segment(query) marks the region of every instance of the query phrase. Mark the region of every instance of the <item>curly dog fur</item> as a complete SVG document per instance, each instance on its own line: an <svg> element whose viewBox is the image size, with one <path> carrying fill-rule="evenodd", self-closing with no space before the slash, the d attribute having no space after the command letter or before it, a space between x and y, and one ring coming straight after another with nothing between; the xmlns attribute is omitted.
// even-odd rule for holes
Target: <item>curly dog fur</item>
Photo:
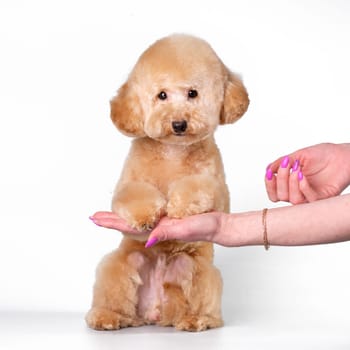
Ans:
<svg viewBox="0 0 350 350"><path fill-rule="evenodd" d="M163 215L178 218L210 211L229 211L229 194L226 183L222 161L213 134L219 124L233 123L246 112L249 102L247 92L240 79L225 66L207 42L195 37L177 34L158 40L142 54L126 81L111 102L111 119L120 131L134 139L113 197L112 210L134 227L141 231L150 230ZM213 264L213 244L206 242L187 243L178 241L162 242L147 250L144 246L148 234L129 236L125 234L119 248L104 258L97 270L92 306L86 317L87 324L94 329L107 330L150 324L173 326L181 330L198 331L222 326L221 305L222 283L220 273Z"/></svg>

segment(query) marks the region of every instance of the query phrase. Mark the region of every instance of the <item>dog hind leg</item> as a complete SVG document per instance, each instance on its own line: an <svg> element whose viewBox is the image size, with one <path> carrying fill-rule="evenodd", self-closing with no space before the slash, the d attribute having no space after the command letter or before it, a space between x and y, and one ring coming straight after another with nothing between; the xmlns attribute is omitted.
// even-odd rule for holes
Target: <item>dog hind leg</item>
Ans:
<svg viewBox="0 0 350 350"><path fill-rule="evenodd" d="M98 267L93 299L92 306L85 318L89 327L98 330L114 330L131 326L141 326L145 322L137 315L138 293L138 289L142 282L136 267L130 264L130 260L117 251L104 258ZM141 253L137 258L142 259ZM140 260L138 263L142 263Z"/></svg>
<svg viewBox="0 0 350 350"><path fill-rule="evenodd" d="M221 327L223 323L221 316L221 305L222 283L221 277L219 272L205 257L199 257L193 258L185 254L180 254L170 263L168 273L165 277L165 282L163 286L164 294L164 302L162 306L162 315L160 325L169 326L171 325L180 330L193 331L202 331L207 329Z"/></svg>

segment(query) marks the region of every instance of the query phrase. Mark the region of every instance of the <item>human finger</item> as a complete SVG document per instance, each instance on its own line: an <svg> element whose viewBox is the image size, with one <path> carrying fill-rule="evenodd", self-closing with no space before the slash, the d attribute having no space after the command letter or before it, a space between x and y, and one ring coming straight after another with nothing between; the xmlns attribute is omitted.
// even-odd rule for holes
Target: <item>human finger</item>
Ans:
<svg viewBox="0 0 350 350"><path fill-rule="evenodd" d="M219 217L220 213L212 213L199 214L180 219L171 219L166 217L162 218L154 230L150 234L146 247L150 247L160 241L171 240L175 239L189 242L200 241L211 241L213 234L217 232Z"/></svg>
<svg viewBox="0 0 350 350"><path fill-rule="evenodd" d="M105 228L117 230L125 233L136 234L143 234L146 232L150 232L148 231L139 231L130 226L125 220L119 217L119 216L112 212L98 212L93 215L89 217L92 222L98 226L104 227Z"/></svg>
<svg viewBox="0 0 350 350"><path fill-rule="evenodd" d="M277 192L276 187L276 177L272 170L273 169L269 166L268 166L266 171L265 178L265 187L267 194L269 198L272 202L277 202L278 200Z"/></svg>
<svg viewBox="0 0 350 350"><path fill-rule="evenodd" d="M307 202L312 202L317 200L320 199L320 198L316 191L312 188L307 179L303 174L301 170L298 173L299 184L299 188L301 192L304 196Z"/></svg>
<svg viewBox="0 0 350 350"><path fill-rule="evenodd" d="M119 217L116 213L109 211L99 211L97 212L96 212L88 218L90 218L91 220L104 219L108 219L106 218L113 219L118 219Z"/></svg>
<svg viewBox="0 0 350 350"><path fill-rule="evenodd" d="M280 166L277 172L276 181L276 190L278 199L282 201L289 201L289 188L290 166L290 160L289 156L285 156L282 160L280 164Z"/></svg>
<svg viewBox="0 0 350 350"><path fill-rule="evenodd" d="M149 248L161 241L172 240L176 239L186 241L192 241L194 237L188 236L188 218L182 219L175 219L164 217L160 221L156 227L152 231L145 246L147 248Z"/></svg>
<svg viewBox="0 0 350 350"><path fill-rule="evenodd" d="M293 204L298 204L303 203L306 201L304 196L300 189L299 184L301 177L300 177L302 173L301 173L299 165L299 160L295 160L293 164L289 178L289 202Z"/></svg>

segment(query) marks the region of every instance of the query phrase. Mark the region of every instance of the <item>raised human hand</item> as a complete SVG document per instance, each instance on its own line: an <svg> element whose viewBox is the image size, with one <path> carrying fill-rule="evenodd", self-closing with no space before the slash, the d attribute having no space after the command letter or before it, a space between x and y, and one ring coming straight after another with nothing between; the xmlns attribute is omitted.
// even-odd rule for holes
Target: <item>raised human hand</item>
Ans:
<svg viewBox="0 0 350 350"><path fill-rule="evenodd" d="M275 202L280 201L285 201L296 204L332 197L340 194L350 184L350 144L339 144L323 143L301 149L286 156L278 158L267 167L265 179L265 184L269 199Z"/></svg>

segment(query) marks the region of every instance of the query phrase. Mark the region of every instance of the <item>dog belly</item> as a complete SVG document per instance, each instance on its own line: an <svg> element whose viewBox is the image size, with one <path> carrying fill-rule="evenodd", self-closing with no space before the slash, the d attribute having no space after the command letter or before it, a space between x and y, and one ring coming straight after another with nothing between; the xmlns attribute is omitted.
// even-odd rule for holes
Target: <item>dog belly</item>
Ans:
<svg viewBox="0 0 350 350"><path fill-rule="evenodd" d="M163 302L164 296L164 291L163 287L164 279L166 268L166 259L165 255L160 255L157 259L155 263L146 263L146 265L140 272L140 276L143 284L139 288L139 295L138 312L139 316L145 320L146 322L153 323L160 321L161 315L161 306Z"/></svg>
<svg viewBox="0 0 350 350"><path fill-rule="evenodd" d="M182 254L168 262L165 254L160 254L152 264L148 262L140 270L140 275L142 282L138 291L139 298L138 303L138 315L148 323L156 323L161 321L162 309L165 302L167 302L165 293L164 292L164 283L172 283L182 286L191 284L193 261L189 256Z"/></svg>

